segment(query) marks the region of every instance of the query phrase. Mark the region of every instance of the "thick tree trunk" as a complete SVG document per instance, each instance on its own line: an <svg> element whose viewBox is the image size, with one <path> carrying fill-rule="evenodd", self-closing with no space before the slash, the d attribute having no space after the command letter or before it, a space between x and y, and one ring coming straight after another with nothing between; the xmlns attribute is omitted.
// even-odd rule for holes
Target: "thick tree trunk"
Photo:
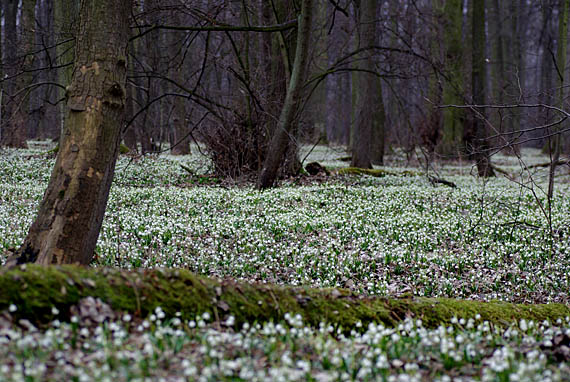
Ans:
<svg viewBox="0 0 570 382"><path fill-rule="evenodd" d="M481 105L485 104L485 87L486 81L485 58L486 33L485 30L485 0L475 0L473 4L472 25L472 39L473 43L472 56L472 81L473 103L477 105ZM487 132L484 108L477 108L473 114L472 127L473 131L471 141L473 158L476 162L478 173L480 177L489 177L494 176L494 172L492 168L488 149Z"/></svg>
<svg viewBox="0 0 570 382"><path fill-rule="evenodd" d="M34 262L46 265L68 263L89 264L93 256L105 210L117 157L126 96L125 87L127 63L126 51L129 35L130 2L122 0L82 0L80 11L80 30L76 40L76 56L72 81L67 93L67 116L55 166L37 216L22 246L9 261L8 265Z"/></svg>
<svg viewBox="0 0 570 382"><path fill-rule="evenodd" d="M276 130L271 141L263 167L259 177L257 187L260 189L266 189L272 187L276 179L280 164L283 160L289 146L289 137L292 131L301 100L303 83L306 75L308 60L309 45L311 36L313 4L313 0L303 0L298 30L296 53L290 82L286 97Z"/></svg>

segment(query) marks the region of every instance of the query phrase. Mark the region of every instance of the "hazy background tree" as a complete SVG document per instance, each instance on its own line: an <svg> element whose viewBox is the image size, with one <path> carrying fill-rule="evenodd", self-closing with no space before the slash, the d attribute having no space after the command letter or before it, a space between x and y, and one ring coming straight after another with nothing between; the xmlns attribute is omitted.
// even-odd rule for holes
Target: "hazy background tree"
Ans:
<svg viewBox="0 0 570 382"><path fill-rule="evenodd" d="M277 178L295 175L300 171L299 144L317 142L354 147L353 164L367 167L383 163L383 146L389 154L402 147L410 161L419 145L434 159L446 161L464 157L486 136L494 136L486 146L518 152L518 141L527 146L550 148L544 128L520 134L519 130L553 122L557 116L545 109L486 110L486 126L474 128L469 109L451 107L437 108L441 105L465 105L482 96L488 104L538 103L559 104L557 55L560 37L561 0L537 2L518 0L481 2L460 0L407 0L402 2L351 0L314 0L314 18L309 45L307 75L303 84L303 96L289 133L286 155L280 160ZM295 57L300 2L248 0L232 2L226 0L172 1L147 0L132 4L133 23L130 37L126 116L123 125L125 145L142 154L160 151L185 155L193 142L211 158L217 176L257 178L262 170L285 103ZM6 0L1 3L2 15L0 50L2 77L1 140L2 146L24 146L29 139L58 139L64 119L64 96L71 79L79 6L79 0ZM472 30L475 11L486 17L480 33L474 40ZM474 93L472 79L481 73L482 94ZM561 156L570 145L561 143ZM472 57L483 58L482 62L471 63ZM371 130L359 121L373 124ZM368 139L370 131L380 133Z"/></svg>

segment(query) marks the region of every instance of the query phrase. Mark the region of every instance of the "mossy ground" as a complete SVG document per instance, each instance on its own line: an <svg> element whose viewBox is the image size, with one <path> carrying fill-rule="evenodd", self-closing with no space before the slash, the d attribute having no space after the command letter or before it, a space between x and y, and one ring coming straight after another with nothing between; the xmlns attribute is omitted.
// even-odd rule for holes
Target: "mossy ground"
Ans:
<svg viewBox="0 0 570 382"><path fill-rule="evenodd" d="M546 319L553 321L570 315L570 307L562 304L543 304L529 305L500 302L483 302L437 298L404 297L398 298L365 297L355 295L346 290L275 286L260 284L237 283L231 280L219 280L196 276L189 271L178 269L143 271L130 271L102 268L83 268L74 266L46 267L29 265L0 272L0 311L5 310L12 304L17 307L16 316L30 320L40 324L53 319L52 308L56 307L63 314L63 319L70 318L66 313L83 298L90 296L101 299L115 310L145 317L157 307L161 307L167 315L172 316L179 312L186 318L191 318L208 311L218 321L230 315L235 317L236 323L276 321L281 320L286 312L300 314L308 325L317 326L322 322L327 322L343 328L354 328L357 323L379 322L391 327L409 317L421 319L426 327L436 327L441 324L449 324L454 317L471 318L479 314L481 318L495 324L506 325L523 319L541 322Z"/></svg>

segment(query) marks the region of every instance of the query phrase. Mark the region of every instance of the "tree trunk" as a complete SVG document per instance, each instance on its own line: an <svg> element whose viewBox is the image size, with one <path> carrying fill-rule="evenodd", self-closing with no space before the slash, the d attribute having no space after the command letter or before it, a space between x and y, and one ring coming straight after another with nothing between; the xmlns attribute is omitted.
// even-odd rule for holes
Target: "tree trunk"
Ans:
<svg viewBox="0 0 570 382"><path fill-rule="evenodd" d="M42 140L59 138L60 134L59 111L59 105L56 105L60 88L56 86L43 86L35 88L32 93L30 122L32 134L30 138ZM56 39L54 27L54 1L43 0L38 2L36 17L37 22L41 27L35 29L35 41L36 47L43 46L47 46L45 50L39 54L39 58L34 66L34 70L49 67L53 57L56 57L56 49L55 47ZM34 82L45 82L58 83L57 70L41 70L36 76Z"/></svg>
<svg viewBox="0 0 570 382"><path fill-rule="evenodd" d="M35 12L36 4L36 0L22 0L22 6L20 32L19 55L23 58L21 67L24 71L19 79L19 88L24 89L30 86L33 82L32 71L34 68L34 61L37 55L33 54L34 46L34 41L36 26L36 17ZM32 125L30 115L30 97L31 89L22 92L18 102L19 113L24 137L28 139L37 127Z"/></svg>
<svg viewBox="0 0 570 382"><path fill-rule="evenodd" d="M313 0L303 0L298 28L297 42L295 59L288 90L286 97L276 130L271 141L263 167L259 177L257 187L260 189L266 189L273 186L276 179L279 167L287 151L289 144L289 135L293 130L293 126L299 107L302 94L303 82L306 76L309 52L309 45L311 36L313 4Z"/></svg>
<svg viewBox="0 0 570 382"><path fill-rule="evenodd" d="M170 151L172 155L186 155L190 154L190 138L187 117L186 102L186 98L178 97L173 97L173 103L171 137L172 137ZM180 43L184 41L185 32L178 32L170 31L169 36L170 54L173 59L170 63L170 75L173 80L182 86L184 85L184 71L183 73L185 55L177 53ZM180 25L179 11L175 10L171 16L175 25ZM176 93L180 92L176 88Z"/></svg>
<svg viewBox="0 0 570 382"><path fill-rule="evenodd" d="M492 16L489 21L489 34L491 37L491 61L490 102L497 104L504 104L505 100L505 90L513 83L505 84L505 61L513 63L512 47L509 40L514 37L504 33L508 29L505 23L503 11L504 7L499 0L493 0L491 8L492 10ZM490 121L496 132L503 133L507 130L511 132L512 122L512 117L503 118L503 113L493 113L490 117ZM493 144L502 145L505 143L504 136L494 140ZM515 16L511 15L511 21Z"/></svg>
<svg viewBox="0 0 570 382"><path fill-rule="evenodd" d="M59 83L65 87L69 86L72 80L73 68L72 63L74 59L74 46L73 39L76 34L76 20L78 12L78 0L55 0L54 5L54 20L56 35L56 43L57 41L56 52L57 62L60 67L57 74ZM65 103L59 103L60 119L60 135L63 131L65 121L66 111ZM63 89L58 88L58 98L61 99L64 95Z"/></svg>
<svg viewBox="0 0 570 382"><path fill-rule="evenodd" d="M485 0L474 0L473 4L472 25L472 39L473 43L472 54L472 83L473 103L477 105L481 105L485 104L485 87L486 81L485 58L486 32L485 34ZM473 158L476 162L478 173L480 177L489 177L494 176L494 172L492 168L488 149L487 132L484 108L477 108L472 117L472 137L471 141Z"/></svg>
<svg viewBox="0 0 570 382"><path fill-rule="evenodd" d="M512 103L524 102L525 86L526 81L525 60L525 55L526 33L528 26L526 0L511 0L511 11L513 19L512 26L512 39L513 61L515 66L509 77L513 87L511 93L513 94L511 100ZM511 146L513 153L520 154L520 146L517 142L517 131L521 130L521 112L518 110L513 110L511 114L510 132L513 134L508 137L509 142L513 142Z"/></svg>
<svg viewBox="0 0 570 382"><path fill-rule="evenodd" d="M540 103L550 105L554 105L554 97L552 96L554 84L553 75L553 62L552 55L554 51L554 34L553 23L552 0L549 0L542 3L542 37L541 35L542 50L540 80L540 87L539 91L540 97ZM540 110L539 119L540 123L545 125L553 122L553 116L549 109L544 110ZM545 145L543 151L550 152L550 147L547 140L540 143Z"/></svg>
<svg viewBox="0 0 570 382"><path fill-rule="evenodd" d="M3 31L1 26L0 29L0 148L3 141L3 112L4 104L3 106L4 90L5 85L3 80L4 78L4 71L3 48ZM2 15L4 15L4 2L0 0L0 23L2 23Z"/></svg>
<svg viewBox="0 0 570 382"><path fill-rule="evenodd" d="M89 264L93 256L105 210L118 152L126 96L125 89L127 64L126 59L129 29L130 2L122 0L82 0L80 11L80 28L76 41L76 56L72 81L67 93L67 116L55 166L37 216L22 246L9 261L8 265L34 262L47 265L69 263Z"/></svg>
<svg viewBox="0 0 570 382"><path fill-rule="evenodd" d="M18 105L16 96L18 77L22 76L20 65L18 58L18 46L17 19L19 0L4 0L4 28L5 36L4 40L5 68L5 75L7 76L5 90L3 97L5 101L5 108L3 114L2 139L0 146L17 147L21 148L26 147L26 136L25 127L23 123L21 105Z"/></svg>
<svg viewBox="0 0 570 382"><path fill-rule="evenodd" d="M443 85L443 104L464 104L463 98L465 91L463 82L464 62L464 43L462 39L463 9L463 0L446 0L444 5L443 12L445 22L443 30L445 71L447 75L447 79ZM448 108L443 110L443 123L441 140L437 151L446 158L455 157L463 151L462 145L464 132L465 114L462 109L454 108Z"/></svg>
<svg viewBox="0 0 570 382"><path fill-rule="evenodd" d="M557 58L556 56L558 73L558 107L564 110L565 90L564 92L565 80L567 44L568 38L567 34L568 28L568 19L570 3L570 0L562 0L559 6L559 34L557 44ZM551 139L552 143L551 162L549 176L548 199L551 200L554 193L554 180L557 164L560 158L562 139L562 135L560 127L555 127L554 135ZM566 127L567 123L563 126Z"/></svg>
<svg viewBox="0 0 570 382"><path fill-rule="evenodd" d="M358 67L362 71L357 72L358 91L356 97L356 104L354 140L352 147L352 159L351 166L362 168L372 168L372 162L382 165L384 148L383 135L384 112L381 89L381 79L375 74L376 68L374 57L370 49L362 53ZM379 4L376 0L362 0L359 14L360 28L360 49L375 46L377 41L376 17Z"/></svg>

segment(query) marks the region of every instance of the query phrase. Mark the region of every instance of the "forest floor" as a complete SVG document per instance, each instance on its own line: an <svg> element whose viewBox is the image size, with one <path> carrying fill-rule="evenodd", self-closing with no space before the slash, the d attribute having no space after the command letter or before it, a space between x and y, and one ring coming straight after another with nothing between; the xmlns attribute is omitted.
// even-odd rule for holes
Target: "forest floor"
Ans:
<svg viewBox="0 0 570 382"><path fill-rule="evenodd" d="M195 150L191 157L153 156L120 158L92 269L107 267L124 270L167 268L185 269L202 276L251 285L327 288L331 295L349 294L374 301L378 298L411 301L397 322L363 320L343 326L324 316L322 324L292 308L269 320L242 320L223 299L212 304L220 309L205 309L192 317L165 306L150 306L134 311L112 309L104 300L84 299L69 312L55 305L41 315L48 320L38 324L36 316L24 317L25 303L0 299L0 381L125 380L205 381L234 380L335 381L339 380L438 381L570 381L570 317L548 317L539 321L511 314L505 319L491 319L483 308L443 319L435 326L428 312L417 313L413 305L424 298L499 303L558 304L566 310L570 303L570 174L566 165L560 167L555 195L549 207L544 193L548 176L547 168L524 168L549 161L536 150L524 150L522 163L517 157L495 155L493 163L510 174L486 181L476 178L469 162L431 163L428 171L394 152L383 169L393 174L380 177L361 175L323 175L284 180L278 188L261 193L244 183L237 184L211 176L209 163ZM48 180L54 159L42 154L47 149L39 144L29 150L1 152L0 174L0 266L23 240ZM331 169L347 167L345 150L320 146L309 152L305 163L317 161ZM430 182L429 175L455 183L456 188ZM56 291L71 289L72 282Z"/></svg>

